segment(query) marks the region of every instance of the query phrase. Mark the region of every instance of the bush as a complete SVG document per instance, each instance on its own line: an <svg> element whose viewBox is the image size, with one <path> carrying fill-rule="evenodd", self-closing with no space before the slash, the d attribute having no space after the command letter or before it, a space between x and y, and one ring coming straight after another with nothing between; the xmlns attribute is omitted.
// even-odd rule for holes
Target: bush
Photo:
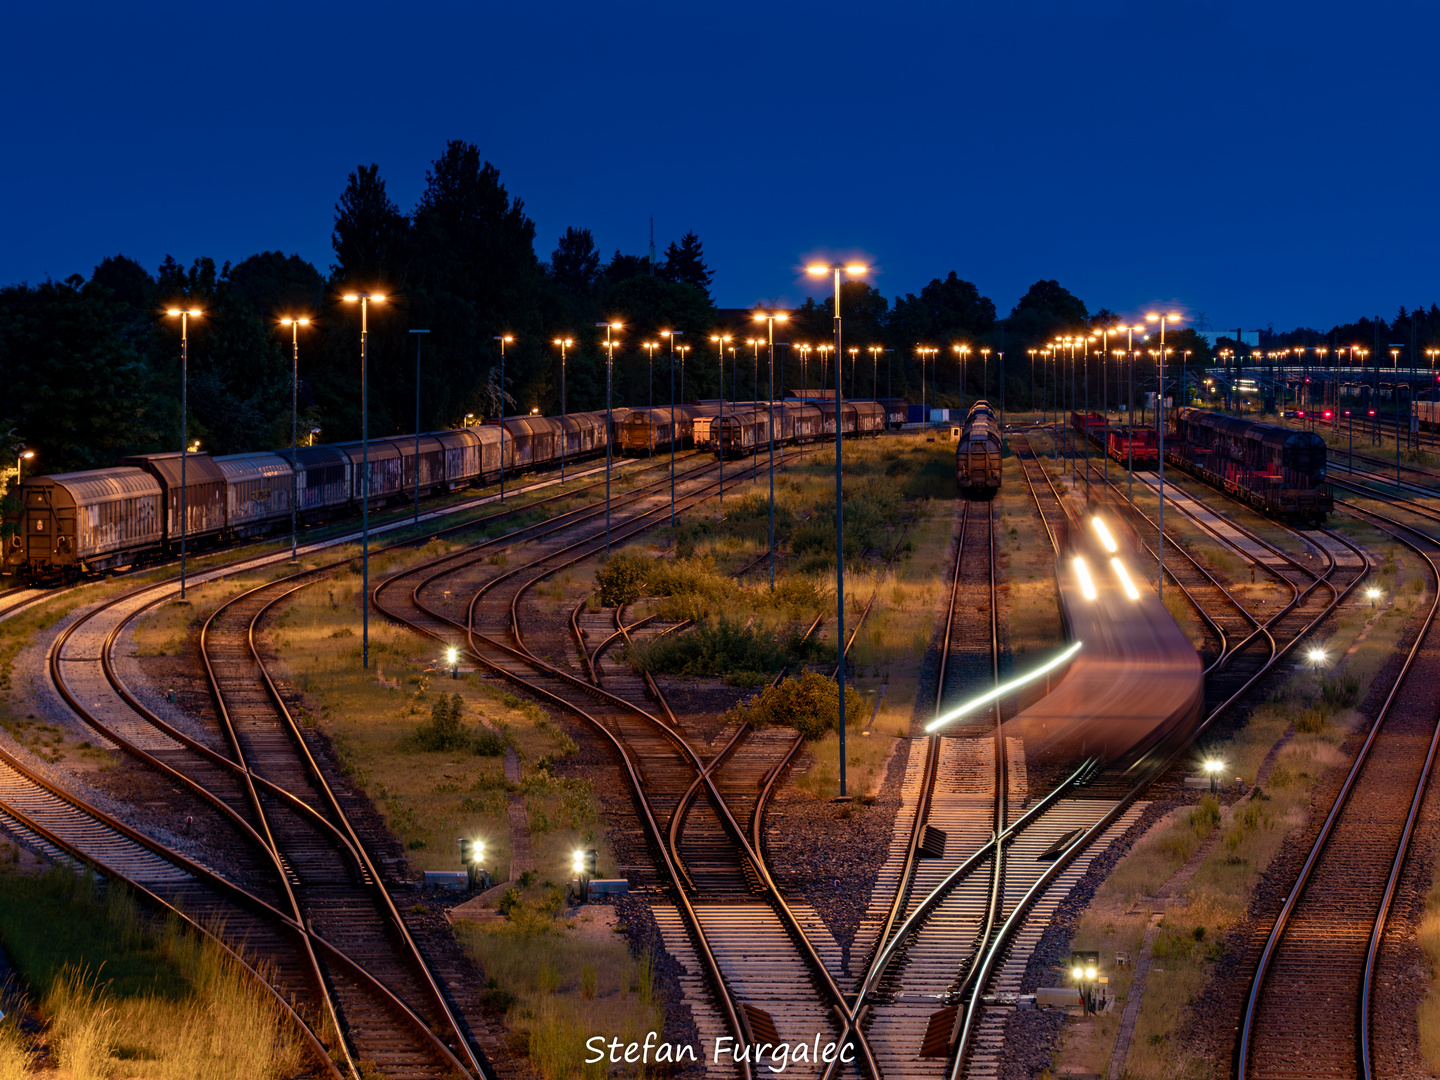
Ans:
<svg viewBox="0 0 1440 1080"><path fill-rule="evenodd" d="M432 706L431 720L418 726L408 742L411 749L423 751L469 751L485 756L499 756L504 754L509 742L507 735L482 726L474 729L463 721L464 700L458 693L447 699L442 695Z"/></svg>
<svg viewBox="0 0 1440 1080"><path fill-rule="evenodd" d="M788 665L834 657L833 648L813 639L803 639L798 631L790 630L783 634L763 628L737 623L723 617L713 624L703 624L688 632L663 636L631 646L630 658L637 667L652 673L688 676L723 675L731 686L758 686Z"/></svg>
<svg viewBox="0 0 1440 1080"><path fill-rule="evenodd" d="M839 709L838 688L833 681L815 672L806 672L798 678L789 676L774 687L768 687L759 695L744 702L727 712L722 719L748 723L758 728L774 724L791 726L807 740L816 740L835 727ZM846 722L850 727L863 723L866 706L863 695L853 690L846 699Z"/></svg>
<svg viewBox="0 0 1440 1080"><path fill-rule="evenodd" d="M611 556L596 572L596 582L602 604L611 607L633 603L646 594L648 577L656 560L631 552L620 552Z"/></svg>

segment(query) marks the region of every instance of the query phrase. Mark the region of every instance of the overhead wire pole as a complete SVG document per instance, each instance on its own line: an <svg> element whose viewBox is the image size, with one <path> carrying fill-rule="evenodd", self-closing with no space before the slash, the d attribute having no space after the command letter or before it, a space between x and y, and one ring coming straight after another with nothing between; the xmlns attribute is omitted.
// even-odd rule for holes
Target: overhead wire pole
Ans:
<svg viewBox="0 0 1440 1080"><path fill-rule="evenodd" d="M290 326L292 330L292 455L291 494L292 544L291 563L297 563L298 525L298 514L297 510L298 496L298 327L304 325L308 326L310 320L305 317L285 317L280 320L281 324Z"/></svg>
<svg viewBox="0 0 1440 1080"><path fill-rule="evenodd" d="M610 551L611 511L611 481L613 432L611 402L613 375L613 350L612 329L620 329L624 327L617 322L596 323L596 327L603 327L607 330L605 345L607 353L606 378L606 540L605 550L608 558Z"/></svg>
<svg viewBox="0 0 1440 1080"><path fill-rule="evenodd" d="M817 265L807 267L809 273L816 276L834 272L834 349L837 358L835 392L835 478L836 482L835 511L837 550L837 646L838 660L836 678L838 694L839 799L848 799L846 784L846 750L845 667L846 661L844 609L843 492L842 467L842 388L839 359L842 355L841 272L857 276L866 273L866 267L859 265Z"/></svg>
<svg viewBox="0 0 1440 1080"><path fill-rule="evenodd" d="M368 460L368 386L367 373L368 351L368 303L373 302L379 303L385 301L385 296L380 294L346 294L344 300L351 303L359 302L362 316L361 347L362 468L358 486L361 490L362 514L362 668L368 669L368 613L369 601L368 578L368 508L371 486L370 470Z"/></svg>
<svg viewBox="0 0 1440 1080"><path fill-rule="evenodd" d="M417 336L416 368L415 431L415 490L413 523L418 525L420 493L420 380L421 343L424 339L419 335L427 335L430 331L426 329L413 329L408 332Z"/></svg>

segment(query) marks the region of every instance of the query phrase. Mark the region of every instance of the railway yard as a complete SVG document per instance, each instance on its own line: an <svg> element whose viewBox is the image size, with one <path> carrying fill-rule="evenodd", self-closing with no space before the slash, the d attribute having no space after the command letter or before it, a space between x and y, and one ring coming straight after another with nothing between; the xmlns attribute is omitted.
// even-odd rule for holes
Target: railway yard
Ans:
<svg viewBox="0 0 1440 1080"><path fill-rule="evenodd" d="M601 412L562 481L540 442L510 463L503 503L488 470L511 450L476 436L472 472L420 506L420 443L371 517L365 555L355 517L337 510L287 542L234 537L191 558L184 593L159 531L130 570L33 576L0 594L0 937L19 972L2 1008L30 1018L0 1038L0 1067L74 1069L85 994L105 995L103 974L162 951L180 983L200 956L230 997L205 1014L268 1052L243 1063L212 1047L181 1060L158 1034L99 1034L93 1075L546 1078L625 1076L944 1078L1433 1076L1440 1067L1440 812L1431 777L1440 742L1440 467L1344 451L1301 433L1261 433L1296 491L1270 496L1209 444L1209 414L1184 409L1161 485L1157 446L1130 472L1123 430L976 408L964 427L888 426L883 404L829 405L689 411L715 428L669 454L674 418L636 409L615 459L597 457ZM12 946L13 908L39 889L61 919L119 927L82 970L60 944L48 959ZM844 442L844 635L836 632L836 425ZM95 569L125 567L116 548Z"/></svg>

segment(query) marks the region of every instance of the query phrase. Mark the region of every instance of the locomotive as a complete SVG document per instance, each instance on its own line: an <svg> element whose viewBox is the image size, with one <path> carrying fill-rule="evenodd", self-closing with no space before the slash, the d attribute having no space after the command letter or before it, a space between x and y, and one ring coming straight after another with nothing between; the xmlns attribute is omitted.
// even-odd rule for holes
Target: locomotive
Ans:
<svg viewBox="0 0 1440 1080"><path fill-rule="evenodd" d="M1327 449L1324 440L1315 433L1251 421L1187 406L1171 412L1165 452L1167 461L1260 510L1291 523L1320 524L1333 508L1333 494L1326 477Z"/></svg>

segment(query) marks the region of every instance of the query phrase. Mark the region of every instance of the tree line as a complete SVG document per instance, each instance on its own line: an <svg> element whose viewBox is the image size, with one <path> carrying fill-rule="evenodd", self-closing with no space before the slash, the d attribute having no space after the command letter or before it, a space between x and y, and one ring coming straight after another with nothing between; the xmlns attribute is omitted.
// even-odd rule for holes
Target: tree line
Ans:
<svg viewBox="0 0 1440 1080"><path fill-rule="evenodd" d="M291 339L278 317L306 314L313 322L300 332L298 405L301 440L341 441L360 437L359 312L340 298L352 290L385 295L369 312L369 432L377 437L415 430L417 348L420 428L435 429L498 414L503 394L506 414L561 411L561 339L567 339L563 385L569 410L601 409L605 402L604 322L621 321L612 376L614 405L667 404L670 346L658 330L678 329L686 399L719 396L723 360L726 397L767 391L767 354L744 342L764 332L745 311L717 309L702 242L692 231L669 243L660 259L618 250L605 259L587 227L567 227L546 260L536 253L536 226L475 145L453 140L430 165L420 200L406 213L394 203L375 164L352 171L334 208L331 264L325 272L297 256L267 250L233 264L202 256L185 265L168 256L153 273L123 254L105 258L89 275L0 287L0 450L34 449L26 470L51 473L106 466L127 453L179 448L181 371L178 321L164 314L172 306L202 311L189 325L189 432L211 454L282 448L290 443ZM952 271L913 293L888 299L863 280L841 285L846 349L858 348L858 366L845 356L845 392L920 399L923 369L926 399L944 407L975 396L1003 392L1012 409L1031 406L1030 351L1057 336L1115 323L1109 309L1093 310L1056 280L1038 280L1003 318L975 284ZM806 300L777 331L777 388L820 387L820 358L795 346L831 342L833 300ZM1393 339L1418 318L1419 334L1440 332L1440 312L1432 304L1384 327L1360 319L1354 333ZM1191 351L1190 364L1212 360L1204 338L1184 331L1172 347ZM502 388L497 336L509 335ZM981 348L990 348L989 382L981 387ZM973 349L964 366L950 346L962 341ZM941 350L921 367L919 344ZM826 385L834 387L834 360L824 367Z"/></svg>

